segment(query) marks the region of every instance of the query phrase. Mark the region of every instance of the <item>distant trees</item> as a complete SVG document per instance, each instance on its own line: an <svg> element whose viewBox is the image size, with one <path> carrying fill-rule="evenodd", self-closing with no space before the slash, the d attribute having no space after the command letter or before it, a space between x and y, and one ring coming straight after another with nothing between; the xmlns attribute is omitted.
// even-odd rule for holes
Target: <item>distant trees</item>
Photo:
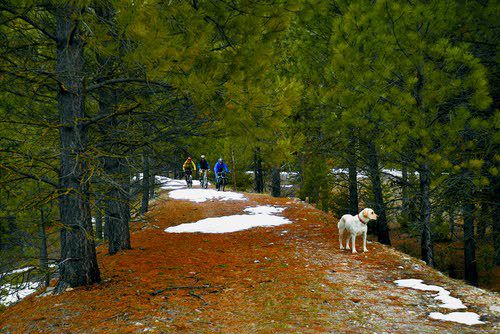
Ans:
<svg viewBox="0 0 500 334"><path fill-rule="evenodd" d="M433 226L444 200L459 206L464 223L464 252L466 279L473 284L477 284L475 248L475 223L474 214L481 206L477 195L494 184L489 181L497 173L490 163L489 171L482 167L489 159L489 152L495 145L492 137L495 114L492 103L495 90L487 84L492 79L479 55L491 61L487 64L497 70L486 50L498 41L487 33L485 42L488 47L479 47L483 38L472 32L484 30L488 20L482 16L497 8L495 4L468 3L470 10L465 12L460 4L450 1L441 1L401 3L386 1L359 1L346 3L340 2L324 5L316 1L308 1L300 18L301 24L294 27L298 45L311 45L300 50L298 59L306 58L312 61L312 65L297 64L298 75L312 83L309 88L313 91L322 90L315 105L297 109L299 113L313 113L314 117L298 118L303 129L317 129L310 138L311 146L321 145L323 149L315 150L326 159L331 158L337 168L348 168L349 176L344 184L349 195L345 211L356 212L359 182L357 171L366 171L371 183L370 193L362 188L365 205L374 205L381 216L376 229L379 241L390 244L386 203L400 203L404 219L417 218L412 223L420 232L422 258L430 265L435 265L433 232L438 226ZM318 201L319 190L307 187L308 175L304 174L305 195ZM383 174L383 168L395 168L403 172L401 176ZM457 181L461 184L459 197L450 195L450 189L456 189ZM400 188L398 192L384 190L394 181ZM324 146L325 137L334 145ZM320 12L310 9L325 6ZM315 66L315 77L309 68ZM464 44L465 39L476 42Z"/></svg>

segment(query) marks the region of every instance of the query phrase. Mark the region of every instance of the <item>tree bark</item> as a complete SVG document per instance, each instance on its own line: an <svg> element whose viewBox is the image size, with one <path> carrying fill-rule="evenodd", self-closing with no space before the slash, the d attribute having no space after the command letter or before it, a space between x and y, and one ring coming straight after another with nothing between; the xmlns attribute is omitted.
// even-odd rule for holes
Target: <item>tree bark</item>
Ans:
<svg viewBox="0 0 500 334"><path fill-rule="evenodd" d="M234 151L235 150L231 149L231 154L232 172L233 190L236 191L237 191L236 182L236 173L235 162Z"/></svg>
<svg viewBox="0 0 500 334"><path fill-rule="evenodd" d="M475 205L469 201L471 200L466 198L466 202L463 206L463 213L464 223L463 227L464 247L464 265L465 263L464 276L465 280L470 284L476 286L478 285L478 277L476 257L476 249L474 227L474 215Z"/></svg>
<svg viewBox="0 0 500 334"><path fill-rule="evenodd" d="M43 208L40 208L40 226L39 230L40 246L40 252L39 256L40 256L39 260L41 272L43 273L43 279L42 283L47 287L50 283L50 274L48 264L47 238L46 233L46 223L45 214Z"/></svg>
<svg viewBox="0 0 500 334"><path fill-rule="evenodd" d="M128 169L125 159L121 159L107 156L105 166L108 176L112 178L113 186L109 189L107 194L106 217L106 228L108 239L108 251L110 255L114 255L120 250L124 250L131 249L129 225L130 217L130 206L129 202L130 180Z"/></svg>
<svg viewBox="0 0 500 334"><path fill-rule="evenodd" d="M149 156L150 174L149 194L149 198L152 199L155 197L155 185L156 187L155 178L155 173L156 169L152 166L154 166L154 161L152 156Z"/></svg>
<svg viewBox="0 0 500 334"><path fill-rule="evenodd" d="M424 164L420 170L420 215L422 232L421 233L421 257L429 266L433 267L434 265L433 246L431 230L431 224L430 220L431 216L430 189L431 180L430 177L430 171L428 165Z"/></svg>
<svg viewBox="0 0 500 334"><path fill-rule="evenodd" d="M493 241L495 256L495 261L496 265L500 265L500 224L498 220L500 216L500 205L497 204L500 203L500 182L499 177L492 178L493 190L491 196L492 203L498 203L494 205L491 211L491 220L493 229L492 232Z"/></svg>
<svg viewBox="0 0 500 334"><path fill-rule="evenodd" d="M263 193L264 189L263 175L262 166L262 160L261 155L260 148L256 148L255 152L254 153L254 171L255 187L255 191L259 193Z"/></svg>
<svg viewBox="0 0 500 334"><path fill-rule="evenodd" d="M389 245L391 244L390 239L389 230L386 213L386 206L383 198L383 194L378 160L378 152L376 146L371 140L367 145L368 147L368 151L369 167L372 184L372 190L374 195L375 203L375 211L378 216L376 223L377 229L377 237L379 242L383 244Z"/></svg>
<svg viewBox="0 0 500 334"><path fill-rule="evenodd" d="M348 214L355 215L359 213L358 191L357 184L357 152L356 145L357 139L354 134L354 130L351 130L351 134L349 138L348 153L348 172L349 194L349 201Z"/></svg>
<svg viewBox="0 0 500 334"><path fill-rule="evenodd" d="M281 189L280 170L279 165L277 165L273 168L272 175L272 196L275 197L280 197L281 195Z"/></svg>
<svg viewBox="0 0 500 334"><path fill-rule="evenodd" d="M402 218L404 221L404 226L408 227L407 226L411 225L412 220L412 216L410 210L411 204L410 199L410 195L408 181L409 183L408 170L408 165L405 160L402 164L402 211L401 209L402 214Z"/></svg>
<svg viewBox="0 0 500 334"><path fill-rule="evenodd" d="M96 234L96 238L99 240L103 239L103 217L102 212L100 207L98 207L95 212L96 228L95 226Z"/></svg>
<svg viewBox="0 0 500 334"><path fill-rule="evenodd" d="M72 3L60 3L56 9L57 38L56 71L60 86L57 96L60 121L60 173L59 177L60 195L61 245L60 278L56 291L60 292L69 286L73 287L92 284L101 280L97 262L89 201L89 185L85 152L87 141L87 128L81 125L78 120L85 118L84 107L83 71L84 65L83 51L84 43L81 38L78 19L81 9Z"/></svg>
<svg viewBox="0 0 500 334"><path fill-rule="evenodd" d="M151 184L150 177L150 162L147 150L145 147L142 159L143 161L143 167L142 190L142 199L140 213L143 214L147 212L149 208L150 182Z"/></svg>

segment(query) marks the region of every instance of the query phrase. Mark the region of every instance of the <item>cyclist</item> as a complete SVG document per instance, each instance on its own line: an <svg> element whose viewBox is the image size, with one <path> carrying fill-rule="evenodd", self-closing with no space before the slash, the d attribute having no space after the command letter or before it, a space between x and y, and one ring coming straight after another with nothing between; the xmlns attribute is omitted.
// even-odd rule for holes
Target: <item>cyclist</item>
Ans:
<svg viewBox="0 0 500 334"><path fill-rule="evenodd" d="M205 158L205 155L201 155L201 158L198 164L198 167L200 175L200 183L202 188L206 188L207 186L208 185L204 183L207 182L208 173L210 169L210 167L208 162Z"/></svg>
<svg viewBox="0 0 500 334"><path fill-rule="evenodd" d="M196 166L191 157L188 157L186 161L184 163L182 167L185 174L185 176L188 187L190 186L189 176L191 175L192 177L193 172L196 172Z"/></svg>
<svg viewBox="0 0 500 334"><path fill-rule="evenodd" d="M219 158L217 162L214 167L214 171L216 176L216 184L219 185L219 178L222 176L223 172L228 173L229 173L229 170L227 166L224 162L222 158ZM217 187L218 189L219 191L219 187Z"/></svg>

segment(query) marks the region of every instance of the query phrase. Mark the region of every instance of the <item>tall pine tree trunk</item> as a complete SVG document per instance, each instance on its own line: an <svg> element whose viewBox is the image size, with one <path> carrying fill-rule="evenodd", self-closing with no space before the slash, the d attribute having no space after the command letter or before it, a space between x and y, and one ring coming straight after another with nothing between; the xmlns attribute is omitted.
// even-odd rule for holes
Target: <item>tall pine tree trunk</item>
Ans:
<svg viewBox="0 0 500 334"><path fill-rule="evenodd" d="M357 182L357 151L356 146L357 139L354 134L354 130L351 130L351 134L349 138L348 153L348 172L349 194L349 204L348 213L352 215L359 213L358 191Z"/></svg>
<svg viewBox="0 0 500 334"><path fill-rule="evenodd" d="M83 53L84 43L81 39L78 19L81 9L72 3L60 3L56 9L57 32L56 74L60 86L57 96L60 121L60 170L59 181L61 194L59 198L61 229L61 244L60 279L56 291L61 292L68 286L73 287L92 284L101 280L97 262L89 201L89 182L86 173L85 151L87 143L87 129L79 123L79 119L85 119L84 106L84 89L83 85L84 69L84 62Z"/></svg>
<svg viewBox="0 0 500 334"><path fill-rule="evenodd" d="M47 287L50 283L50 274L48 264L47 238L46 233L46 219L43 207L40 207L40 224L39 231L40 245L39 260L40 266L40 270L43 274L43 279L42 283Z"/></svg>
<svg viewBox="0 0 500 334"><path fill-rule="evenodd" d="M281 195L281 189L280 170L279 165L277 165L273 168L272 173L272 196L275 197L280 197Z"/></svg>
<svg viewBox="0 0 500 334"><path fill-rule="evenodd" d="M401 222L401 226L407 229L409 225L413 227L415 212L412 212L412 205L410 197L410 190L408 172L408 163L405 161L403 161L402 166L401 190L402 196Z"/></svg>
<svg viewBox="0 0 500 334"><path fill-rule="evenodd" d="M147 149L145 147L142 159L143 160L143 164L142 193L142 199L140 212L143 214L147 212L149 208L149 200L151 183L150 176L150 162Z"/></svg>
<svg viewBox="0 0 500 334"><path fill-rule="evenodd" d="M430 171L428 165L424 164L420 170L420 208L421 230L422 228L421 237L421 257L428 265L433 267L434 265L433 246L431 230L431 213L430 190L431 180L430 175Z"/></svg>
<svg viewBox="0 0 500 334"><path fill-rule="evenodd" d="M153 158L150 154L149 158L150 170L150 175L149 194L149 198L152 199L155 197L155 185L156 187L155 180L156 180L155 175L156 170L154 167L154 165L155 167Z"/></svg>
<svg viewBox="0 0 500 334"><path fill-rule="evenodd" d="M96 227L95 226L96 234L96 239L100 240L103 239L103 217L102 212L100 208L98 208L95 213Z"/></svg>
<svg viewBox="0 0 500 334"><path fill-rule="evenodd" d="M259 193L263 193L264 189L263 173L262 168L262 160L261 155L260 148L256 148L255 152L254 153L254 171L255 187L255 191Z"/></svg>
<svg viewBox="0 0 500 334"><path fill-rule="evenodd" d="M467 202L463 205L463 213L464 223L463 227L464 247L464 273L465 279L469 284L477 286L478 284L478 276L476 258L476 248L474 230L474 215L475 205L469 201L471 199L466 199Z"/></svg>
<svg viewBox="0 0 500 334"><path fill-rule="evenodd" d="M500 224L498 220L500 216L500 205L497 204L500 203L500 178L495 176L492 180L493 190L491 194L491 202L496 203L491 210L491 214L490 218L492 222L492 233L493 241L495 256L495 261L496 265L500 265Z"/></svg>
<svg viewBox="0 0 500 334"><path fill-rule="evenodd" d="M130 213L124 212L124 207L129 207L129 195L130 179L127 160L123 156L123 152L115 142L118 141L117 134L120 124L117 116L110 116L100 123L100 130L106 138L111 144L107 146L108 154L103 158L104 164L104 178L106 191L105 210L105 230L104 228L105 239L108 240L108 252L112 255L121 250L131 249L129 227ZM118 104L119 98L119 91L108 88L102 88L99 93L99 103L100 113L106 115L113 115Z"/></svg>
<svg viewBox="0 0 500 334"><path fill-rule="evenodd" d="M109 189L107 194L106 217L106 228L108 240L108 250L110 255L116 254L120 250L131 249L129 225L130 217L130 206L129 201L130 193L130 179L128 169L127 160L113 157L107 157L105 165L108 176L112 178L113 182L113 186Z"/></svg>
<svg viewBox="0 0 500 334"><path fill-rule="evenodd" d="M383 194L378 160L378 154L377 149L374 143L371 141L367 144L368 148L368 153L370 174L372 182L372 188L374 196L375 202L375 211L378 216L376 223L377 229L377 238L380 243L390 245L390 239L389 230L386 213L386 206L383 198Z"/></svg>
<svg viewBox="0 0 500 334"><path fill-rule="evenodd" d="M235 191L237 190L236 183L236 173L235 162L234 151L235 150L231 149L231 158L232 168L231 166L232 172L233 190Z"/></svg>

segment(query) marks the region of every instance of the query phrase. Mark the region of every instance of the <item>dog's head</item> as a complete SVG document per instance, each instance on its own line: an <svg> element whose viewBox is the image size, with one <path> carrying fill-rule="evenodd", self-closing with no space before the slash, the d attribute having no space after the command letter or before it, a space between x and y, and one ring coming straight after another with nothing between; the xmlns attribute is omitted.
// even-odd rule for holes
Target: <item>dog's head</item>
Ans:
<svg viewBox="0 0 500 334"><path fill-rule="evenodd" d="M373 209L369 208L365 208L361 213L361 215L365 218L369 219L370 220L376 220L378 217L377 213L376 215Z"/></svg>

